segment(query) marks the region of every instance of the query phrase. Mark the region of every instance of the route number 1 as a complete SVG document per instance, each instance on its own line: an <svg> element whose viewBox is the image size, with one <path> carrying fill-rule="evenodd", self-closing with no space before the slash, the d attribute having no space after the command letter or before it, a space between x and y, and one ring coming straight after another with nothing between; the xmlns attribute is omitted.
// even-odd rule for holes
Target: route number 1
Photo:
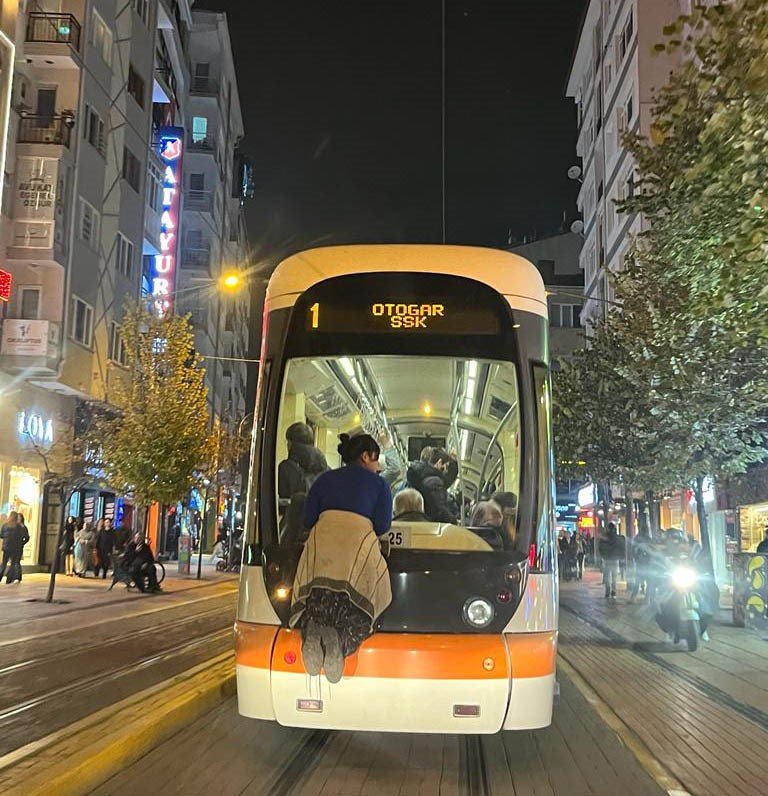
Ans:
<svg viewBox="0 0 768 796"><path fill-rule="evenodd" d="M317 302L310 307L310 311L312 316L312 320L311 329L319 329L319 304Z"/></svg>

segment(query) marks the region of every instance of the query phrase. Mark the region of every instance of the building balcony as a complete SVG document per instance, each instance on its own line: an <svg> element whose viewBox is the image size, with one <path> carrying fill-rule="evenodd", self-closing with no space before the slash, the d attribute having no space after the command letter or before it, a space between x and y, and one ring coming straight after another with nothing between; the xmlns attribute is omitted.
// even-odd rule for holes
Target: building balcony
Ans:
<svg viewBox="0 0 768 796"><path fill-rule="evenodd" d="M188 150L191 152L198 152L215 156L217 151L216 142L212 139L206 138L195 140L194 138L190 137L188 141Z"/></svg>
<svg viewBox="0 0 768 796"><path fill-rule="evenodd" d="M62 327L60 323L46 320L7 319L2 320L0 348L0 369L10 373L19 373L24 372L25 376L45 376L56 375L61 353L61 335Z"/></svg>
<svg viewBox="0 0 768 796"><path fill-rule="evenodd" d="M21 144L44 144L70 147L72 131L74 124L74 117L62 115L46 116L26 115L19 118L17 141Z"/></svg>
<svg viewBox="0 0 768 796"><path fill-rule="evenodd" d="M204 190L188 190L184 197L184 210L211 213L213 210L213 192Z"/></svg>
<svg viewBox="0 0 768 796"><path fill-rule="evenodd" d="M191 95L201 96L218 97L219 93L219 83L217 79L207 76L192 76L190 91Z"/></svg>
<svg viewBox="0 0 768 796"><path fill-rule="evenodd" d="M69 14L40 12L35 11L28 14L25 40L26 44L24 53L37 67L48 68L80 69L79 53L81 40L81 25L73 15Z"/></svg>
<svg viewBox="0 0 768 796"><path fill-rule="evenodd" d="M206 270L210 270L211 254L210 249L196 249L184 247L182 250L181 265L184 268Z"/></svg>

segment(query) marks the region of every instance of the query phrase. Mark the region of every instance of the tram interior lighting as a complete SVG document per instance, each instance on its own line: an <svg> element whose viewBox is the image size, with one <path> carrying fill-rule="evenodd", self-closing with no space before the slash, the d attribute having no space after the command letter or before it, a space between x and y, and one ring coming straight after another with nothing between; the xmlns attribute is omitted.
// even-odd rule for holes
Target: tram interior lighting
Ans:
<svg viewBox="0 0 768 796"><path fill-rule="evenodd" d="M276 589L275 594L276 598L283 600L287 598L290 592L288 588L284 586L281 586Z"/></svg>
<svg viewBox="0 0 768 796"><path fill-rule="evenodd" d="M469 435L468 431L464 430L460 434L461 446L461 457L463 461L467 459L469 440Z"/></svg>
<svg viewBox="0 0 768 796"><path fill-rule="evenodd" d="M355 374L354 367L350 359L345 357L339 359L339 363L347 376L354 378Z"/></svg>
<svg viewBox="0 0 768 796"><path fill-rule="evenodd" d="M469 396L464 399L464 413L467 415L471 415L473 412L473 399Z"/></svg>
<svg viewBox="0 0 768 796"><path fill-rule="evenodd" d="M432 407L430 403L428 401L423 404L422 410L423 414L427 415L431 415L432 411Z"/></svg>
<svg viewBox="0 0 768 796"><path fill-rule="evenodd" d="M478 371L478 362L473 360L468 362L468 378L476 379Z"/></svg>

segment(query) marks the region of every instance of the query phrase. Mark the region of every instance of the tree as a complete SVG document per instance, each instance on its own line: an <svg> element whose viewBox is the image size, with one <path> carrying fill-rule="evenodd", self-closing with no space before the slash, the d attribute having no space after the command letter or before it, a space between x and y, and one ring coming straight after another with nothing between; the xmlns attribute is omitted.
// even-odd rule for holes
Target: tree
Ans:
<svg viewBox="0 0 768 796"><path fill-rule="evenodd" d="M188 318L170 314L159 318L140 305L128 309L120 325L127 357L126 377L108 398L116 410L113 414L101 413L90 434L91 443L98 456L106 477L116 490L132 494L137 505L147 507L154 503L171 503L177 501L196 484L198 474L209 459L211 441L208 428L207 392L200 357L194 350L194 334Z"/></svg>
<svg viewBox="0 0 768 796"><path fill-rule="evenodd" d="M716 322L735 348L764 348L768 334L768 102L768 5L762 0L734 0L697 9L665 29L666 39L656 47L661 51L682 50L682 61L656 99L649 138L633 134L624 139L637 164L637 192L619 206L624 211L641 213L649 224L640 239L643 268L656 266L657 284L662 291L685 288L691 320Z"/></svg>

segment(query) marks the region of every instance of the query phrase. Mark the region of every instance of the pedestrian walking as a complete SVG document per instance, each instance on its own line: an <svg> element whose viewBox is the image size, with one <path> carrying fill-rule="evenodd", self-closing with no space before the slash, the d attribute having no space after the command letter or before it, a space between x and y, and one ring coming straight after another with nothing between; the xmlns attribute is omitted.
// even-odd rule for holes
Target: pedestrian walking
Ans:
<svg viewBox="0 0 768 796"><path fill-rule="evenodd" d="M102 574L102 579L106 579L108 568L113 566L112 559L116 541L116 533L110 518L104 518L101 522L101 526L97 531L95 542L96 562L94 571L97 578L100 571Z"/></svg>
<svg viewBox="0 0 768 796"><path fill-rule="evenodd" d="M11 529L16 526L18 519L18 513L12 510L5 519L0 529L0 546L2 546L2 562L0 565L0 580L1 580L8 566L10 559L10 547L7 546L7 539L10 534Z"/></svg>
<svg viewBox="0 0 768 796"><path fill-rule="evenodd" d="M7 570L6 584L10 584L15 581L22 582L21 560L23 556L23 548L30 538L21 513L11 512L16 517L13 525L6 524L3 528L5 532L3 536L3 563L0 569L0 579Z"/></svg>
<svg viewBox="0 0 768 796"><path fill-rule="evenodd" d="M650 535L647 530L641 530L632 542L631 553L631 557L634 568L634 577L630 597L631 603L639 593L646 594L648 590L648 580L650 576L651 558L651 547L652 541Z"/></svg>
<svg viewBox="0 0 768 796"><path fill-rule="evenodd" d="M574 533L575 546L576 550L576 559L577 571L576 576L579 581L583 578L583 574L585 555L585 542L583 536L578 533Z"/></svg>
<svg viewBox="0 0 768 796"><path fill-rule="evenodd" d="M605 596L606 599L616 599L617 581L619 570L619 561L621 553L618 537L617 527L614 522L609 522L606 534L601 538L599 546L600 555L603 560L603 569Z"/></svg>
<svg viewBox="0 0 768 796"><path fill-rule="evenodd" d="M95 537L95 533L92 524L81 524L75 536L74 555L74 572L78 577L85 578L87 571L92 560L92 552L94 547Z"/></svg>
<svg viewBox="0 0 768 796"><path fill-rule="evenodd" d="M67 576L74 576L74 554L75 536L77 529L77 523L75 517L69 516L65 524L59 549L64 561L64 571Z"/></svg>

